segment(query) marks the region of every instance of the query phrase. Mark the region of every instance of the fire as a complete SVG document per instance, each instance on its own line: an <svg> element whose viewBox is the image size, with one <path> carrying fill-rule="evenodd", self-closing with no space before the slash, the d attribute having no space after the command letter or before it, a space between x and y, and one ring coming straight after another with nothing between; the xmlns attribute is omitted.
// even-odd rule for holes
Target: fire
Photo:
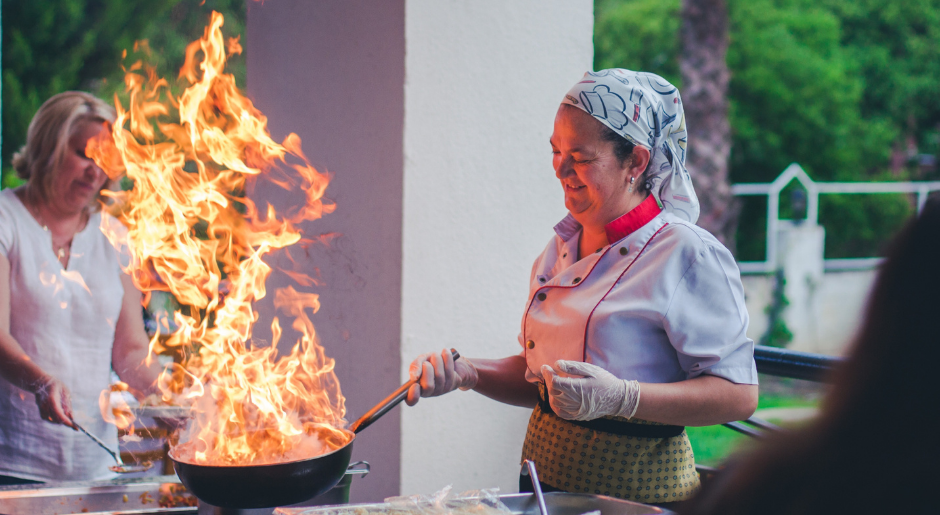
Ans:
<svg viewBox="0 0 940 515"><path fill-rule="evenodd" d="M341 447L352 438L344 429L345 406L332 360L324 354L309 316L320 308L317 295L286 288L274 292L276 309L293 318L292 326L303 335L288 354L279 358L277 348L282 329L277 318L272 321L273 342L268 346L251 345L252 327L259 317L251 305L266 295L265 280L272 271L262 258L302 240L299 224L332 212L335 206L322 198L330 178L313 167L301 151L300 137L290 133L281 144L269 137L266 117L237 89L233 75L224 72L226 59L242 50L238 40L222 38L223 16L214 12L202 38L189 45L179 79L189 85L175 98L167 82L139 60L126 69L127 110L116 96L117 117L108 139L93 140L86 151L113 179L124 175L134 182L130 191L108 193L114 201L111 209L126 228L126 233L102 226L115 246L126 246L132 258L128 271L141 291L168 291L190 310L173 314L177 330L163 343L155 336L151 343L152 354L170 347L183 349L184 360L162 373L160 387L164 401L192 407L195 415L173 451L175 457L191 463L217 465L261 464L307 458ZM257 206L244 194L257 181L267 181L302 199L302 203L283 211ZM314 280L294 270L290 275L309 285Z"/></svg>

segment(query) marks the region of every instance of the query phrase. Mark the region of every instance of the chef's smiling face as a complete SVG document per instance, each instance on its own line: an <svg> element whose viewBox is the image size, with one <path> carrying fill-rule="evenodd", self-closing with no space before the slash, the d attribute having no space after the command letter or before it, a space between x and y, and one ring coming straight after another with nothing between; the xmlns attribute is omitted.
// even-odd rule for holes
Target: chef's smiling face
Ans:
<svg viewBox="0 0 940 515"><path fill-rule="evenodd" d="M97 196L107 179L106 174L98 167L94 161L86 156L85 150L89 140L98 137L107 136L103 122L89 119L80 121L75 126L59 165L54 173L50 190L50 202L56 209L66 213L76 213L88 206Z"/></svg>
<svg viewBox="0 0 940 515"><path fill-rule="evenodd" d="M565 206L582 226L600 228L627 212L632 194L627 192L631 160L620 161L615 155L613 143L603 140L600 123L587 113L577 108L563 104L556 114L553 133L550 140L553 154L553 166L564 190Z"/></svg>

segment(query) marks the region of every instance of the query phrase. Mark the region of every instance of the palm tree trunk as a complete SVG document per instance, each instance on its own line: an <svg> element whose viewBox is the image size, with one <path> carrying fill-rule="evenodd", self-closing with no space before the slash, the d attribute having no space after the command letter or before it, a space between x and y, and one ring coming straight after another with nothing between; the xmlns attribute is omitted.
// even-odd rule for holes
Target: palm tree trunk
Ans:
<svg viewBox="0 0 940 515"><path fill-rule="evenodd" d="M687 167L692 176L701 207L698 224L713 234L733 251L738 209L732 195L728 176L731 138L728 116L728 85L730 76L726 61L729 38L727 6L725 0L682 0L682 16L680 69L683 87L681 92L689 133Z"/></svg>

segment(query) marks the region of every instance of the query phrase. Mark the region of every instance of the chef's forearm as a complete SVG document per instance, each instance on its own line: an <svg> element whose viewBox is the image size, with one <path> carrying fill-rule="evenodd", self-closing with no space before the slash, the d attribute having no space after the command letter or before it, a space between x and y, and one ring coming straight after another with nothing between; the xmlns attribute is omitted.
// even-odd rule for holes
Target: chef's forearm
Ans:
<svg viewBox="0 0 940 515"><path fill-rule="evenodd" d="M535 385L525 380L526 363L524 357L517 355L499 359L483 359L471 358L479 377L477 384L473 390L497 401L512 405L531 408L536 405L538 398L538 390Z"/></svg>
<svg viewBox="0 0 940 515"><path fill-rule="evenodd" d="M644 420L674 425L691 426L703 426L719 424L748 418L755 410L757 405L758 389L757 385L736 384L717 376L703 375L696 378L675 383L641 383L639 403L634 417Z"/></svg>

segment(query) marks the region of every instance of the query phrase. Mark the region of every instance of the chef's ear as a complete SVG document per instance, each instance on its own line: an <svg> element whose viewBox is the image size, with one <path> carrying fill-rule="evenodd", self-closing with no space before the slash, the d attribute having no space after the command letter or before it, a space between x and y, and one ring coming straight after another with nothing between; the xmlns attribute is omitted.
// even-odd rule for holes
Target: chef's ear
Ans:
<svg viewBox="0 0 940 515"><path fill-rule="evenodd" d="M628 172L630 176L634 176L638 178L645 172L649 164L651 157L651 153L649 149L641 145L636 145L632 152Z"/></svg>

